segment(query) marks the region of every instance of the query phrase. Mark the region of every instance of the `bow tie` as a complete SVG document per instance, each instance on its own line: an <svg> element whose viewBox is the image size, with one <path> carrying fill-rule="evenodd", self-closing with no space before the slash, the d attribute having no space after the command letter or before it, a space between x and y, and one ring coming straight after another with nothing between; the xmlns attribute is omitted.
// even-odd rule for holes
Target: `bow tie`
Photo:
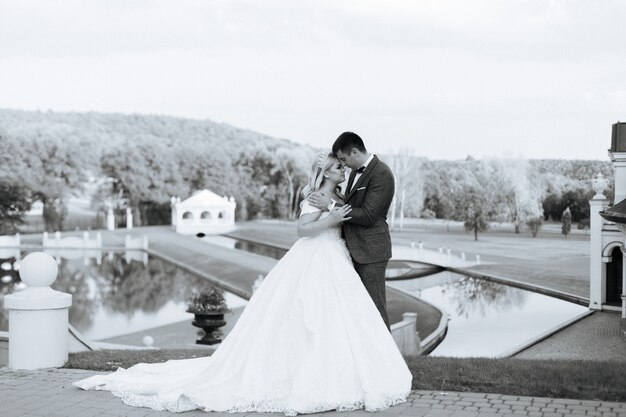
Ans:
<svg viewBox="0 0 626 417"><path fill-rule="evenodd" d="M356 173L362 173L364 172L366 168L365 166L362 166L356 170Z"/></svg>

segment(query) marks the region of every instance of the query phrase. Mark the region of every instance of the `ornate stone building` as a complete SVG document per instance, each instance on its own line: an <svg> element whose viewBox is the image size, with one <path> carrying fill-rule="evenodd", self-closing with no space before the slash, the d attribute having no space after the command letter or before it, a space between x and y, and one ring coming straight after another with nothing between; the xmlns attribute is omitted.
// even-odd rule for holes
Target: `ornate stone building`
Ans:
<svg viewBox="0 0 626 417"><path fill-rule="evenodd" d="M624 257L626 237L626 123L617 123L613 125L611 147L608 152L613 163L615 175L615 204L611 206L603 193L607 186L607 182L599 173L598 178L593 180L594 189L596 193L590 202L590 223L591 233L590 248L591 252L590 261L590 309L622 311L622 318L626 318L626 297L624 293L626 286L626 278Z"/></svg>

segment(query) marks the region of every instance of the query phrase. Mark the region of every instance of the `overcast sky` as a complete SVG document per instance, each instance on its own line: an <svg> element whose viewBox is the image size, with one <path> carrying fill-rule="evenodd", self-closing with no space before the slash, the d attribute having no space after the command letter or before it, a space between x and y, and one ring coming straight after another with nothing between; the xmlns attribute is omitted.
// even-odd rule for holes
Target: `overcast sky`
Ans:
<svg viewBox="0 0 626 417"><path fill-rule="evenodd" d="M626 117L626 2L621 0L444 0L414 1L180 0L66 0L60 1L0 0L0 108L161 114L217 121L316 146L328 146L344 129L358 132L374 152L394 152L405 146L430 159L452 159L510 154L536 158L607 159L611 124Z"/></svg>

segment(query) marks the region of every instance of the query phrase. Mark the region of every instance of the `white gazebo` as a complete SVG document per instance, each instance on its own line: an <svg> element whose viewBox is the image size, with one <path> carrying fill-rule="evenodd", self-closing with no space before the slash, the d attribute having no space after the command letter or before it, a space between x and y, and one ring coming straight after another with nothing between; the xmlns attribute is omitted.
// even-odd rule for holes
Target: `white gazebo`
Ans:
<svg viewBox="0 0 626 417"><path fill-rule="evenodd" d="M607 188L607 181L600 174L593 182L593 188L596 193L590 202L590 227L591 231L590 244L591 249L590 264L590 308L596 310L605 310L622 311L622 325L626 324L626 264L625 260L626 254L626 123L615 123L613 127L611 148L609 150L609 155L613 163L615 175L615 204L611 207L608 200L602 192Z"/></svg>
<svg viewBox="0 0 626 417"><path fill-rule="evenodd" d="M233 197L227 198L226 196L222 197L209 190L204 189L196 192L188 199L181 201L180 198L172 197L171 201L172 207L172 225L176 227L176 232L181 234L190 235L197 235L201 233L206 235L224 233L234 229L235 223L235 213L236 203Z"/></svg>

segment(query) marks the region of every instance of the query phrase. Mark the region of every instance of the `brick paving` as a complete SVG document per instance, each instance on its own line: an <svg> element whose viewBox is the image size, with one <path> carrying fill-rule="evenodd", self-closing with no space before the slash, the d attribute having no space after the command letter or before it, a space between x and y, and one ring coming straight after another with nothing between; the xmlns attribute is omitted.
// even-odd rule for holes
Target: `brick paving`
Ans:
<svg viewBox="0 0 626 417"><path fill-rule="evenodd" d="M61 416L65 417L118 416L136 417L171 416L175 414L168 412L127 406L107 391L83 391L71 385L71 383L97 373L93 371L60 369L52 369L32 371L14 371L0 367L0 415L4 417L36 417ZM372 413L361 410L341 413L329 412L316 414L356 417L394 416L419 417L423 416L430 417L483 417L501 415L518 415L542 417L587 416L609 417L626 416L626 403L518 396L496 394L449 392L413 391L407 402L379 412ZM266 415L281 416L281 414L243 413L212 413L211 416L259 416ZM206 412L196 410L180 414L186 416L207 416Z"/></svg>

